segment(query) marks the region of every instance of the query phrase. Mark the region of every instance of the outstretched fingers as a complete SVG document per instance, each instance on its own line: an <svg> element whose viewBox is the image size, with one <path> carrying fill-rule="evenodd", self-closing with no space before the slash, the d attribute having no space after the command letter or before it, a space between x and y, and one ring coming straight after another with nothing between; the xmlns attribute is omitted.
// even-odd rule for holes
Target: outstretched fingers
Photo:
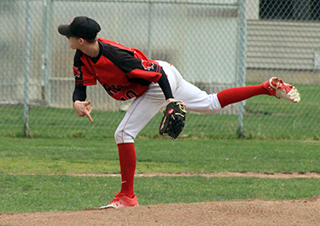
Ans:
<svg viewBox="0 0 320 226"><path fill-rule="evenodd" d="M92 103L91 102L89 99L89 101L85 103L85 109L84 113L90 121L91 122L93 122L93 120L91 116L91 113L93 108L88 106Z"/></svg>

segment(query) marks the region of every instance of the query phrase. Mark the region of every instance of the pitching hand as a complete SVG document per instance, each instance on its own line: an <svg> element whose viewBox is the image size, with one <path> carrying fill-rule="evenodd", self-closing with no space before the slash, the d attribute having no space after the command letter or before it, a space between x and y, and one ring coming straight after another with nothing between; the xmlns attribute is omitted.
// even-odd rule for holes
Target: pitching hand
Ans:
<svg viewBox="0 0 320 226"><path fill-rule="evenodd" d="M74 102L73 106L75 110L77 115L80 117L82 117L87 116L91 123L92 121L93 123L93 120L90 114L92 110L92 107L89 107L89 106L91 103L90 99L89 101L78 101L78 100Z"/></svg>

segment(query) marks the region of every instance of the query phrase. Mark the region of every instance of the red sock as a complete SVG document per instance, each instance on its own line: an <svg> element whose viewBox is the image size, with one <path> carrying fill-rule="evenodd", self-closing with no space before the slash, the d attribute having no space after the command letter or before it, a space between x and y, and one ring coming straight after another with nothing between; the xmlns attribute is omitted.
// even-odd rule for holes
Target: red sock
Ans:
<svg viewBox="0 0 320 226"><path fill-rule="evenodd" d="M217 93L218 98L221 106L222 108L230 104L242 101L257 95L265 95L263 94L269 95L269 92L261 85L256 85L254 86L248 86L229 88Z"/></svg>
<svg viewBox="0 0 320 226"><path fill-rule="evenodd" d="M136 165L136 155L134 145L134 143L121 143L123 144L118 144L118 148L120 164L121 174L121 181L122 179L121 189L120 193L123 193L130 197L134 197L134 177Z"/></svg>

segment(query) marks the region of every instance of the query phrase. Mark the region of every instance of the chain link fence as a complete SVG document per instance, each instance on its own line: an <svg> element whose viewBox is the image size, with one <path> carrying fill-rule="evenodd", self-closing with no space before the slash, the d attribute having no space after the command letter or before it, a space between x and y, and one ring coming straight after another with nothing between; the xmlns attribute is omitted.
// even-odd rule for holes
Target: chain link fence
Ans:
<svg viewBox="0 0 320 226"><path fill-rule="evenodd" d="M301 93L302 101L297 105L266 96L260 96L229 106L220 113L213 115L188 114L184 136L213 137L222 138L239 136L265 138L279 138L318 139L320 132L318 124L320 112L318 101L320 58L320 2L307 0L292 1L256 0L179 0L175 1L163 0L123 0L119 1L105 0L88 1L34 0L0 0L0 18L2 22L0 26L0 82L0 134L7 136L59 137L64 136L99 136L112 137L113 133L130 103L113 101L101 86L88 87L88 99L92 100L94 110L92 114L95 123L91 124L87 119L77 117L72 108L72 95L74 84L72 68L74 51L70 49L68 41L57 32L58 25L62 23L68 24L75 16L84 15L95 19L103 27L99 36L142 50L149 58L167 61L174 64L187 80L209 93L236 86L259 84L273 76L281 77L287 82L295 85ZM160 112L139 135L152 137L156 136L161 116Z"/></svg>

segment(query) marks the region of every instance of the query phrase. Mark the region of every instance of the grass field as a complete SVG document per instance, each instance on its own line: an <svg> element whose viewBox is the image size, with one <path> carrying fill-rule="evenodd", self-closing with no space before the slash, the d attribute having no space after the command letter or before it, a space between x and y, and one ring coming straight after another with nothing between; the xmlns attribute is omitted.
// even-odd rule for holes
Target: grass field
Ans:
<svg viewBox="0 0 320 226"><path fill-rule="evenodd" d="M186 126L180 139L174 141L161 138L157 131L162 114L157 114L141 132L136 140L137 164L136 173L142 174L165 173L169 174L190 173L194 176L136 177L135 189L140 205L160 203L177 203L206 201L259 199L268 200L296 199L319 196L320 178L297 178L285 179L249 177L205 177L197 175L221 172L250 172L264 174L320 173L320 129L317 123L320 119L317 85L298 85L302 96L302 103L294 104L263 96L252 98L246 102L245 109L243 139L237 139L238 115L203 115L188 113ZM113 137L113 133L125 112L93 111L92 116L95 121L92 125L86 118L78 118L72 109L64 109L30 106L29 125L31 138L23 138L23 107L0 105L0 213L64 210L75 210L95 208L110 201L120 189L120 177L101 177L97 174L120 174L117 150ZM78 174L91 174L94 176L75 176Z"/></svg>
<svg viewBox="0 0 320 226"><path fill-rule="evenodd" d="M245 109L246 111L243 122L243 137L247 139L279 139L320 140L320 128L317 124L320 120L320 105L318 95L319 85L299 85L299 89L302 99L300 103L294 104L284 100L278 100L274 97L262 96L257 96L246 101ZM36 138L78 137L93 138L113 138L113 134L118 125L125 113L123 112L110 112L93 110L92 115L95 123L91 123L85 118L80 118L76 116L73 109L63 109L48 107L30 106L29 119L30 136ZM214 115L198 114L188 112L187 117L187 123L182 135L189 138L199 138L224 139L237 138L238 120L238 115L212 114ZM23 106L19 105L15 106L0 105L0 136L19 137L24 136L23 131ZM155 138L159 138L158 127L163 113L158 113L139 134L140 137Z"/></svg>
<svg viewBox="0 0 320 226"><path fill-rule="evenodd" d="M309 172L320 173L320 142L308 140L303 141L287 140L248 140L226 139L222 140L202 139L179 139L174 141L163 139L153 139L141 138L136 140L137 162L137 173L182 173L189 172L195 176L141 177L136 178L135 189L141 205L160 203L173 203L228 200L245 200L257 198L267 200L300 199L320 195L319 185L320 179L310 178L273 179L269 178L245 177L204 177L195 175L200 174L219 172L253 172L265 174L283 173L288 174L296 172L303 174ZM63 210L75 210L99 207L112 199L120 187L120 177L78 176L74 174L120 174L116 146L113 139L49 138L39 138L35 139L0 137L0 212L25 212Z"/></svg>

